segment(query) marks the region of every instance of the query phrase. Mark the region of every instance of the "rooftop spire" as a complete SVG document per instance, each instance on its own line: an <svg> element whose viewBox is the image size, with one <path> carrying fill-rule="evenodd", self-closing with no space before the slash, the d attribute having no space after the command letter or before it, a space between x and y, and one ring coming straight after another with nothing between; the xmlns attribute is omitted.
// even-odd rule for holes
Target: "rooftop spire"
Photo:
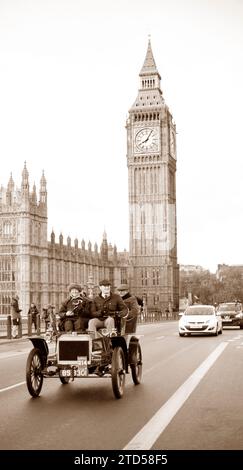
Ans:
<svg viewBox="0 0 243 470"><path fill-rule="evenodd" d="M103 241L107 241L107 234L105 229L104 228L103 237Z"/></svg>
<svg viewBox="0 0 243 470"><path fill-rule="evenodd" d="M154 58L151 45L150 37L149 35L147 51L145 59L143 66L139 75L141 76L146 75L157 74L159 75Z"/></svg>
<svg viewBox="0 0 243 470"><path fill-rule="evenodd" d="M44 174L44 170L43 169L41 179L40 181L41 191L44 191L45 193L46 189L46 179Z"/></svg>
<svg viewBox="0 0 243 470"><path fill-rule="evenodd" d="M29 182L28 177L29 179L29 175L26 165L26 160L24 163L24 168L22 172L22 182L21 187L22 191L30 192L29 191Z"/></svg>
<svg viewBox="0 0 243 470"><path fill-rule="evenodd" d="M11 171L9 181L8 183L7 190L11 192L12 190L13 192L14 186L14 182L12 177L12 173Z"/></svg>
<svg viewBox="0 0 243 470"><path fill-rule="evenodd" d="M47 192L46 183L46 179L44 175L44 171L43 169L42 176L40 182L40 202L44 204L48 203L47 202Z"/></svg>
<svg viewBox="0 0 243 470"><path fill-rule="evenodd" d="M32 201L35 205L37 202L36 187L35 183L34 182L33 186L32 195L31 194L32 198Z"/></svg>

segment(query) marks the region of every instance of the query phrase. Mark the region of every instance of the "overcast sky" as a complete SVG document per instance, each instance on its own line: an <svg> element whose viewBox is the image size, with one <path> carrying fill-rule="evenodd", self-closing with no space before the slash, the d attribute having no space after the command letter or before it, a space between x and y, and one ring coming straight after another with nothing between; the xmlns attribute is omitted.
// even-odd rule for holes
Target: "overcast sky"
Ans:
<svg viewBox="0 0 243 470"><path fill-rule="evenodd" d="M4 0L0 0L0 185L6 186L11 170L15 182L20 187L22 169L26 159L31 185L35 182L38 190L41 174L44 169L48 187L48 235L54 227L57 238L62 231L65 239L70 234L73 243L75 237L100 244L104 227L107 232L109 242L116 243L118 250L128 249L128 191L126 157L126 134L125 125L128 112L136 97L138 89L138 78L146 53L149 33L157 67L162 77L161 84L165 100L177 124L177 188L178 262L182 264L199 264L214 271L218 263L243 264L243 142L242 121L243 99L243 0Z"/></svg>

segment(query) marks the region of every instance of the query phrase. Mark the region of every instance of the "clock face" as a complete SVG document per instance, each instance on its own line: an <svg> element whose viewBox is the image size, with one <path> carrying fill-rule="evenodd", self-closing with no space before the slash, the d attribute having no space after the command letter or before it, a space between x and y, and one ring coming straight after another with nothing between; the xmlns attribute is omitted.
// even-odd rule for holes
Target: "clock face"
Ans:
<svg viewBox="0 0 243 470"><path fill-rule="evenodd" d="M157 151L158 149L158 131L157 129L149 128L144 128L140 130L136 133L135 140L135 144L138 151Z"/></svg>

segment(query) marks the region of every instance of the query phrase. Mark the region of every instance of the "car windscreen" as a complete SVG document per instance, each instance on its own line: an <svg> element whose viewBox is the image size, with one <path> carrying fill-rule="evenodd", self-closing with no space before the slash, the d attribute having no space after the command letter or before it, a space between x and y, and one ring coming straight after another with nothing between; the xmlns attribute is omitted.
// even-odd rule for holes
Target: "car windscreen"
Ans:
<svg viewBox="0 0 243 470"><path fill-rule="evenodd" d="M241 310L241 308L239 304L238 305L232 304L228 304L226 305L220 305L218 310L221 312L233 311L237 311Z"/></svg>
<svg viewBox="0 0 243 470"><path fill-rule="evenodd" d="M214 314L214 308L206 307L196 307L194 308L190 308L186 309L185 314L186 315L210 315Z"/></svg>

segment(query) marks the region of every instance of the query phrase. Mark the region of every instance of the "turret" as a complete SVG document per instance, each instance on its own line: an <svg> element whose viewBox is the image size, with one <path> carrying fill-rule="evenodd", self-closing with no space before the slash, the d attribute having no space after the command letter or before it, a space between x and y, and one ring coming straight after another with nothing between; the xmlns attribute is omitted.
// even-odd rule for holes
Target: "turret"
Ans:
<svg viewBox="0 0 243 470"><path fill-rule="evenodd" d="M35 205L37 205L37 201L36 186L34 182L33 189L31 195L31 202Z"/></svg>
<svg viewBox="0 0 243 470"><path fill-rule="evenodd" d="M14 182L12 177L12 173L11 172L10 177L7 187L6 196L6 204L10 206L12 205L13 199L14 186Z"/></svg>
<svg viewBox="0 0 243 470"><path fill-rule="evenodd" d="M104 259L102 260L108 261L108 250L107 235L105 229L103 233L103 238L102 243L100 249L101 257Z"/></svg>
<svg viewBox="0 0 243 470"><path fill-rule="evenodd" d="M46 205L47 203L47 194L46 183L46 179L44 175L44 171L43 170L42 175L40 182L40 203Z"/></svg>

